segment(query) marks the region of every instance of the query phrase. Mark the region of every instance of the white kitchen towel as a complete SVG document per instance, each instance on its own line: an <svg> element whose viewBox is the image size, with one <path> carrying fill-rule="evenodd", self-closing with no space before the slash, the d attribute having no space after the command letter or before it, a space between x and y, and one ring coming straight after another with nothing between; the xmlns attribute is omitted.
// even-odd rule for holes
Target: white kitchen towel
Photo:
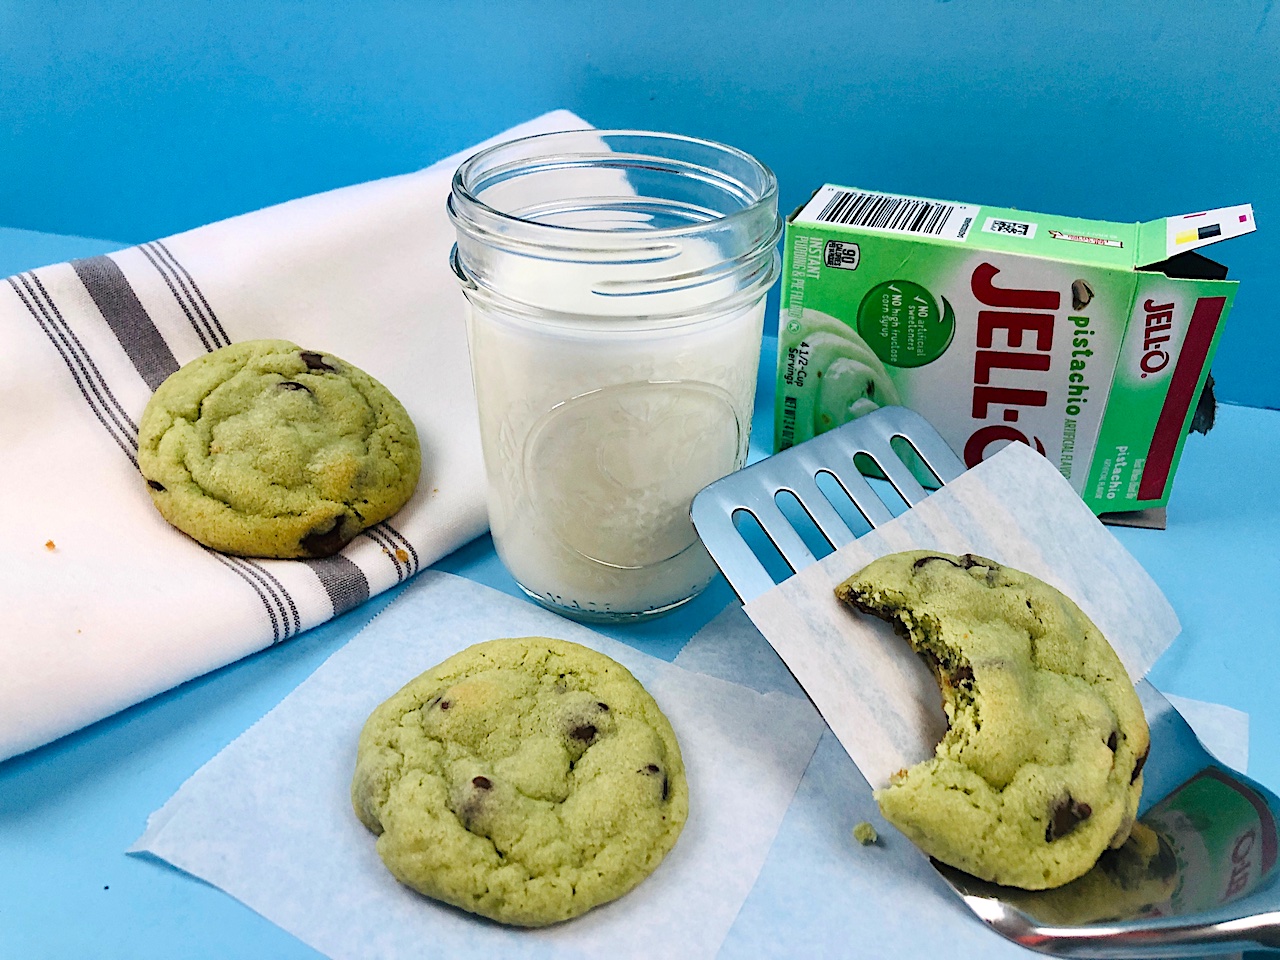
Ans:
<svg viewBox="0 0 1280 960"><path fill-rule="evenodd" d="M19 754L196 676L303 631L396 584L485 530L484 477L464 324L465 302L447 262L455 233L444 211L454 169L476 147L414 173L307 197L115 253L42 268L0 281L0 662L0 759ZM305 561L249 560L212 553L166 524L152 505L136 463L138 419L154 388L182 364L230 342L278 337L336 355L370 372L402 400L419 430L425 467L416 495L397 516L366 531L335 557ZM567 111L553 111L489 140L590 126Z"/></svg>

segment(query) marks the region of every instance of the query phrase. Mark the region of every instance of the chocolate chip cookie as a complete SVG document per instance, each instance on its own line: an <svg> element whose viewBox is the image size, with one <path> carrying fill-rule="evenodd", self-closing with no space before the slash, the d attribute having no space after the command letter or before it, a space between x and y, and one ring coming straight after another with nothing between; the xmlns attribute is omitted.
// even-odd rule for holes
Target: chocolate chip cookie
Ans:
<svg viewBox="0 0 1280 960"><path fill-rule="evenodd" d="M687 817L688 791L677 737L654 700L624 667L600 653L567 641L531 637L495 640L469 647L418 677L373 711L361 733L351 794L356 815L377 837L377 851L388 869L401 882L425 895L501 922L521 926L540 926L568 919L626 893L651 873L675 844Z"/></svg>
<svg viewBox="0 0 1280 960"><path fill-rule="evenodd" d="M212 549L244 556L287 558L331 556L364 529L393 515L411 496L420 477L421 459L416 429L403 406L384 386L362 371L332 355L277 339L236 343L189 362L162 383L144 410L139 429L139 465L155 505L168 522Z"/></svg>
<svg viewBox="0 0 1280 960"><path fill-rule="evenodd" d="M1104 850L1124 844L1136 816L1149 740L1145 717L1129 676L1107 641L1071 599L1034 577L979 556L910 551L880 558L837 588L837 596L861 611L888 620L934 670L950 726L931 759L899 773L875 796L885 817L929 855L986 880L1026 889L1057 887L1089 871Z"/></svg>

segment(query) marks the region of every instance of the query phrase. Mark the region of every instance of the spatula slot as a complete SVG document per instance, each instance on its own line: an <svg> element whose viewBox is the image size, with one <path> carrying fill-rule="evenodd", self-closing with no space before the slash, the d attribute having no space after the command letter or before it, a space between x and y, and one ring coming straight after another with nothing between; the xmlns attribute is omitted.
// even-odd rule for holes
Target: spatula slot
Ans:
<svg viewBox="0 0 1280 960"><path fill-rule="evenodd" d="M895 472L899 472L899 464L895 461L886 468L881 461L890 461L894 458L881 456L877 458L865 452L858 452L853 459L854 465L858 472L869 481L869 487L883 504L891 516L895 517L906 511L911 506L907 496L893 481ZM906 469L904 463L900 469Z"/></svg>
<svg viewBox="0 0 1280 960"><path fill-rule="evenodd" d="M761 567L774 584L780 583L794 574L795 569L786 559L754 513L744 508L739 508L732 513L733 526Z"/></svg>
<svg viewBox="0 0 1280 960"><path fill-rule="evenodd" d="M815 473L814 482L824 498L846 526L849 533L848 537L844 542L848 542L870 532L874 525L836 475L829 470L823 469Z"/></svg>
<svg viewBox="0 0 1280 960"><path fill-rule="evenodd" d="M783 489L776 493L774 499L781 513L790 524L816 559L820 559L834 551L834 546L830 539L826 536L804 504L791 489Z"/></svg>
<svg viewBox="0 0 1280 960"><path fill-rule="evenodd" d="M889 443L894 452L902 462L906 465L917 482L924 489L931 492L943 486L943 480L937 475L929 464L911 442L909 438L899 435L895 435L890 438Z"/></svg>
<svg viewBox="0 0 1280 960"><path fill-rule="evenodd" d="M893 518L963 472L964 466L923 417L902 407L886 407L768 458L709 485L694 498L690 516L704 544L744 603L760 595L792 574Z"/></svg>

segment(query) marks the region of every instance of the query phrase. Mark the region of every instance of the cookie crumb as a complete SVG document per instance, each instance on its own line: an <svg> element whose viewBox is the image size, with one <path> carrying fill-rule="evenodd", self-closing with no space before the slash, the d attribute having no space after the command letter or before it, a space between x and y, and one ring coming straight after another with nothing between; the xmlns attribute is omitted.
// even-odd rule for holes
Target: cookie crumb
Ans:
<svg viewBox="0 0 1280 960"><path fill-rule="evenodd" d="M866 821L862 821L854 826L852 832L853 838L859 843L865 846L878 843L878 834L872 824Z"/></svg>
<svg viewBox="0 0 1280 960"><path fill-rule="evenodd" d="M52 539L48 539L44 545L46 550L51 552L56 550L56 544Z"/></svg>
<svg viewBox="0 0 1280 960"><path fill-rule="evenodd" d="M408 552L401 548L397 548L394 553L395 558L402 563L407 563L410 558Z"/></svg>

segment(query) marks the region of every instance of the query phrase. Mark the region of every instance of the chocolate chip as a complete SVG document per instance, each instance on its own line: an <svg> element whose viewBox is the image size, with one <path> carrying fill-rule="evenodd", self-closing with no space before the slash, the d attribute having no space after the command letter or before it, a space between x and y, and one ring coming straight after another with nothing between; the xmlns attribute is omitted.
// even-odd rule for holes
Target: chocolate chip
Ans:
<svg viewBox="0 0 1280 960"><path fill-rule="evenodd" d="M475 788L483 790L488 790L492 788L492 782L486 777L481 775L473 778L471 782Z"/></svg>
<svg viewBox="0 0 1280 960"><path fill-rule="evenodd" d="M1068 795L1056 802L1050 810L1050 821L1046 829L1045 838L1047 842L1051 842L1070 833L1081 822L1088 819L1092 814L1091 806L1087 803L1079 803Z"/></svg>
<svg viewBox="0 0 1280 960"><path fill-rule="evenodd" d="M164 492L166 489L162 483L152 480L147 481L149 487L154 490Z"/></svg>
<svg viewBox="0 0 1280 960"><path fill-rule="evenodd" d="M278 386L282 389L290 391L297 391L310 392L306 386L298 382L285 380L280 382Z"/></svg>
<svg viewBox="0 0 1280 960"><path fill-rule="evenodd" d="M643 774L656 775L662 772L661 799L664 802L668 800L670 793L670 782L666 773L663 773L660 767L654 763L650 763L636 772Z"/></svg>
<svg viewBox="0 0 1280 960"><path fill-rule="evenodd" d="M596 727L591 724L579 724L570 729L569 736L573 739L589 744L594 740L598 732Z"/></svg>
<svg viewBox="0 0 1280 960"><path fill-rule="evenodd" d="M446 711L451 708L452 705L450 700L441 699L439 702L439 707L441 711Z"/></svg>
<svg viewBox="0 0 1280 960"><path fill-rule="evenodd" d="M344 535L340 518L335 518L331 528L321 531L317 530L306 535L300 542L301 548L311 557L319 558L330 556L337 553L351 539Z"/></svg>
<svg viewBox="0 0 1280 960"><path fill-rule="evenodd" d="M1112 731L1107 741L1107 745L1113 754L1116 750L1118 745L1118 735L1116 731Z"/></svg>
<svg viewBox="0 0 1280 960"><path fill-rule="evenodd" d="M608 705L602 702L596 702L596 708L603 712L608 712L610 708L609 709Z"/></svg>
<svg viewBox="0 0 1280 960"><path fill-rule="evenodd" d="M964 664L951 673L951 680L953 687L962 684L971 685L974 679L974 673L971 666Z"/></svg>
<svg viewBox="0 0 1280 960"><path fill-rule="evenodd" d="M321 354L305 351L300 353L300 357L309 370L314 370L335 371L335 368L327 364L324 360Z"/></svg>
<svg viewBox="0 0 1280 960"><path fill-rule="evenodd" d="M918 558L913 564L913 569L919 569L929 562L934 561L943 561L959 568L963 568L963 564L957 562L945 556L928 555Z"/></svg>
<svg viewBox="0 0 1280 960"><path fill-rule="evenodd" d="M1133 784L1141 773L1149 755L1150 746L1149 744L1137 761L1132 774L1130 783Z"/></svg>

